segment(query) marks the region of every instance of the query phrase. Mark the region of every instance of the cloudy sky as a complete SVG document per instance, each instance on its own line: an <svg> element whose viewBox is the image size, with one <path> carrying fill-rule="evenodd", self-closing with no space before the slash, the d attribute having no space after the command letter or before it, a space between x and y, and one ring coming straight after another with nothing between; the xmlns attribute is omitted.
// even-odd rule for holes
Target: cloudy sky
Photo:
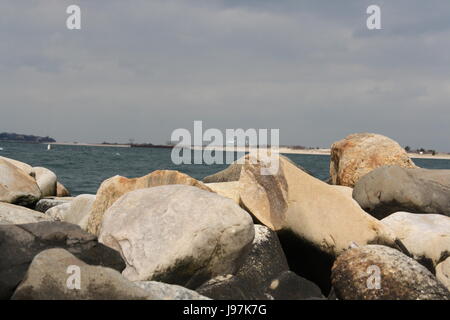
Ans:
<svg viewBox="0 0 450 320"><path fill-rule="evenodd" d="M85 1L37 0L31 1L1 0L0 8L0 131L49 135L60 141L96 142L107 141L125 142L132 138L139 142L163 143L169 139L173 129L192 128L194 120L204 120L204 128L279 128L281 144L327 147L333 142L355 132L375 132L389 136L401 144L450 151L450 1L374 0L319 1L315 0L113 0ZM366 8L371 4L379 4L382 10L382 30L368 31L366 25ZM80 5L82 12L82 30L66 29L66 7L71 4Z"/></svg>

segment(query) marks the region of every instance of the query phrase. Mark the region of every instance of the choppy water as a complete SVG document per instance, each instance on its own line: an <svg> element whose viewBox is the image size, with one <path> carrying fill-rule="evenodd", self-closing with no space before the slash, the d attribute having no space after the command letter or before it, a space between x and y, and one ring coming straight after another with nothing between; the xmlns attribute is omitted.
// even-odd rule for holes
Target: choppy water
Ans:
<svg viewBox="0 0 450 320"><path fill-rule="evenodd" d="M95 194L102 181L115 175L121 175L129 178L142 176L159 169L165 169L178 170L198 179L224 169L228 165L174 165L171 160L171 149L126 148L79 146L67 146L53 145L51 150L47 152L47 145L41 144L31 144L4 142L0 142L0 155L27 163L33 166L44 166L57 174L58 180L62 183L75 195L86 193ZM322 180L328 179L329 174L329 156L323 155L309 155L287 154L286 156L309 171L316 177ZM421 167L433 169L450 169L450 161L433 159L414 159L415 163Z"/></svg>

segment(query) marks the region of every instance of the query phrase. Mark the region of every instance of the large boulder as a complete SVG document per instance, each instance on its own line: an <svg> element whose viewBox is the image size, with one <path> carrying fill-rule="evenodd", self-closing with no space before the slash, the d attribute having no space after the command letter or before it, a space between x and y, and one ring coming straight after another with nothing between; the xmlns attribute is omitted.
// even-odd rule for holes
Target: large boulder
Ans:
<svg viewBox="0 0 450 320"><path fill-rule="evenodd" d="M344 193L302 171L281 155L279 160L279 169L276 175L263 175L261 170L265 167L271 167L269 163L258 160L253 164L249 163L243 167L239 183L241 201L248 210L260 221L273 230L289 230L325 252L336 255L346 249L352 242L361 245L369 243L385 243L395 246L395 236L388 228L366 213L351 199Z"/></svg>
<svg viewBox="0 0 450 320"><path fill-rule="evenodd" d="M331 148L330 176L332 184L342 185L346 186L353 187L359 179L371 171L379 167L387 165L396 165L407 168L412 168L416 167L404 149L396 142L382 135L367 133L359 133L350 135L344 139L334 143Z"/></svg>
<svg viewBox="0 0 450 320"><path fill-rule="evenodd" d="M50 170L46 168L40 167L34 167L33 170L35 178L40 190L41 190L42 197L45 197L56 196L57 182L57 177L55 173Z"/></svg>
<svg viewBox="0 0 450 320"><path fill-rule="evenodd" d="M41 192L34 178L7 160L0 159L0 201L23 206L33 206L41 197Z"/></svg>
<svg viewBox="0 0 450 320"><path fill-rule="evenodd" d="M355 299L371 300L375 299L388 300L434 300L439 299L450 300L450 292L440 283L436 279L430 271L413 259L403 254L397 250L384 246L374 245L369 245L363 247L351 249L340 255L335 262L332 271L332 283L336 294L339 299L346 299L351 300Z"/></svg>
<svg viewBox="0 0 450 320"><path fill-rule="evenodd" d="M64 221L68 211L69 211L71 207L71 202L66 202L68 203L63 203L59 205L52 207L45 212L46 216L48 216L51 220L56 221Z"/></svg>
<svg viewBox="0 0 450 320"><path fill-rule="evenodd" d="M187 175L177 171L169 170L157 170L143 177L130 179L120 176L116 176L108 179L103 182L97 192L96 199L92 208L88 221L87 230L93 234L98 235L103 218L104 213L115 201L128 192L140 189L164 185L171 185L178 184L194 186L204 190L212 191L201 182Z"/></svg>
<svg viewBox="0 0 450 320"><path fill-rule="evenodd" d="M23 282L17 287L12 298L14 300L133 300L156 299L158 298L126 279L116 270L100 266L90 266L66 250L58 248L46 250L41 252L35 256L27 272Z"/></svg>
<svg viewBox="0 0 450 320"><path fill-rule="evenodd" d="M20 206L0 202L0 225L5 224L19 224L32 223L44 221L48 221L52 220L52 218L40 212L36 211Z"/></svg>
<svg viewBox="0 0 450 320"><path fill-rule="evenodd" d="M254 215L256 219L278 233L292 271L318 284L325 294L331 289L329 279L333 259L352 244L362 245L369 244L383 244L394 247L398 246L395 234L387 227L361 209L357 203L344 192L304 172L282 156L277 159L263 160L255 159L248 155L248 162L242 169L239 184L242 206ZM271 161L278 161L278 172L273 175L265 175L263 169L277 167Z"/></svg>
<svg viewBox="0 0 450 320"><path fill-rule="evenodd" d="M62 222L40 222L36 223L15 225L0 225L0 299L8 299L12 294L15 288L23 278L33 258L41 251L51 248L62 248L67 250L88 264L105 266L121 271L126 267L119 253L97 242L96 237L82 230L78 226Z"/></svg>
<svg viewBox="0 0 450 320"><path fill-rule="evenodd" d="M436 268L436 276L439 281L449 290L450 290L450 257L444 261L438 264Z"/></svg>
<svg viewBox="0 0 450 320"><path fill-rule="evenodd" d="M393 230L405 246L415 259L427 267L430 271L434 272L434 267L450 255L450 217L436 214L416 214L405 212L397 212L383 219L382 222Z"/></svg>
<svg viewBox="0 0 450 320"><path fill-rule="evenodd" d="M255 235L250 252L245 257L242 264L239 268L235 275L219 276L207 282L195 290L200 293L213 299L228 300L255 300L268 299L266 292L272 280L281 273L289 269L286 258L282 249L276 233L265 226L259 225L255 225Z"/></svg>
<svg viewBox="0 0 450 320"><path fill-rule="evenodd" d="M193 288L208 279L217 275L235 272L250 247L254 237L254 228L251 216L231 200L195 187L182 185L169 185L138 190L128 193L115 202L105 213L99 239L103 243L120 252L126 261L127 267L122 274L132 281L154 280Z"/></svg>
<svg viewBox="0 0 450 320"><path fill-rule="evenodd" d="M411 169L403 168L396 166L387 166L376 169L360 179L353 190L353 196L363 209L380 219L385 217L392 213L399 211L422 213L438 213L450 216L450 170L432 170L419 168Z"/></svg>

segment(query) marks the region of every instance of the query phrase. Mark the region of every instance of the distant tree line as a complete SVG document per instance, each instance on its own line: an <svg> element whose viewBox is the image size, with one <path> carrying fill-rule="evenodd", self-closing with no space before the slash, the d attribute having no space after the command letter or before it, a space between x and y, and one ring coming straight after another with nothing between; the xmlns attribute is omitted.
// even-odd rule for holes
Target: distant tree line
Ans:
<svg viewBox="0 0 450 320"><path fill-rule="evenodd" d="M2 132L4 133L0 133L0 140L3 141L25 142L34 143L50 143L55 142L57 141L50 137L49 136L43 137L32 135L27 135L14 133L10 133Z"/></svg>
<svg viewBox="0 0 450 320"><path fill-rule="evenodd" d="M426 150L425 148L421 148L413 150L410 146L407 146L404 148L406 152L411 153L416 153L421 154L419 153L425 154L429 154L436 155L436 151L432 149L430 149Z"/></svg>

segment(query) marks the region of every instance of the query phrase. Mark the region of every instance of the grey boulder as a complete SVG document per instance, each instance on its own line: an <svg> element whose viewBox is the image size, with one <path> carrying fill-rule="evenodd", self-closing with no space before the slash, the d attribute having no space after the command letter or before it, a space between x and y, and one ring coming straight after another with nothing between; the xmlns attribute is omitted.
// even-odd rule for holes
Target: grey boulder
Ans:
<svg viewBox="0 0 450 320"><path fill-rule="evenodd" d="M450 170L433 170L417 168L413 169L396 166L386 166L374 170L361 178L356 184L353 191L353 197L363 209L379 219L381 219L395 212L402 211L417 213L435 213L450 216Z"/></svg>
<svg viewBox="0 0 450 320"><path fill-rule="evenodd" d="M16 225L0 225L0 299L8 299L14 291L14 289L23 278L33 258L41 251L51 248L62 248L67 250L88 264L105 266L121 271L126 267L119 253L97 242L96 237L84 231L78 226L63 222L40 222L35 223Z"/></svg>
<svg viewBox="0 0 450 320"><path fill-rule="evenodd" d="M249 250L254 237L254 227L250 215L231 200L210 192L195 187L183 185L168 185L132 191L122 196L105 212L100 232L99 241L120 252L127 266L123 273L128 279L135 281L154 280L194 288L208 279L221 274L234 273Z"/></svg>

